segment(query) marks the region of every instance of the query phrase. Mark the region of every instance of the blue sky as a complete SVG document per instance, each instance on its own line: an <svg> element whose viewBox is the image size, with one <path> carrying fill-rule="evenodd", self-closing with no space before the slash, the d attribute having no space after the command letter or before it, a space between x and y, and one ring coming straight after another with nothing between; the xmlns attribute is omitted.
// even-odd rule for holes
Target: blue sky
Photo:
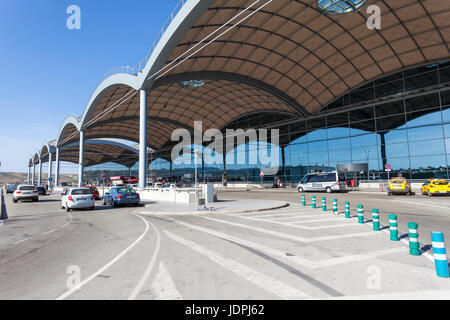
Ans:
<svg viewBox="0 0 450 320"><path fill-rule="evenodd" d="M50 140L55 138L64 119L70 115L80 115L97 83L103 74L114 67L125 65L133 66L147 54L160 30L179 0L116 0L112 1L102 0L1 0L0 5L0 116L0 172L25 172L30 155L38 149L45 140ZM78 5L81 9L81 30L68 30L65 24L69 16L65 11L69 5Z"/></svg>

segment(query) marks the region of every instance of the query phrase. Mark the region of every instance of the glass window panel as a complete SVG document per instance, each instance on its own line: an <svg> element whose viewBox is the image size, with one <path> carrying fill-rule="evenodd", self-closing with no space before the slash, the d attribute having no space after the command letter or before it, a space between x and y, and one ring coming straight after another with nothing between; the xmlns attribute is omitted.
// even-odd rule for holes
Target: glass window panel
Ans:
<svg viewBox="0 0 450 320"><path fill-rule="evenodd" d="M377 118L390 116L390 115L394 115L403 114L405 110L404 107L403 101L399 100L401 101L396 101L376 106L375 107L376 116Z"/></svg>
<svg viewBox="0 0 450 320"><path fill-rule="evenodd" d="M385 97L383 96L388 96L404 92L404 83L402 78L401 80L391 81L393 82L377 85L375 89L376 98Z"/></svg>
<svg viewBox="0 0 450 320"><path fill-rule="evenodd" d="M289 124L289 130L291 134L301 133L306 132L306 121L300 121L295 123Z"/></svg>
<svg viewBox="0 0 450 320"><path fill-rule="evenodd" d="M405 86L407 91L426 87L438 84L438 80L437 65L431 65L433 66L419 68L414 70L405 71ZM409 75L413 73L415 75Z"/></svg>
<svg viewBox="0 0 450 320"><path fill-rule="evenodd" d="M442 139L438 139L440 140L418 141L414 142L410 142L410 153L411 157L416 156L437 155L441 155L445 154L444 144L444 140Z"/></svg>
<svg viewBox="0 0 450 320"><path fill-rule="evenodd" d="M328 141L328 145L330 150L334 150L349 149L350 147L350 138L343 138L341 139L333 139ZM348 158L349 158L349 156L345 157Z"/></svg>
<svg viewBox="0 0 450 320"><path fill-rule="evenodd" d="M351 162L351 154L349 146L341 149L331 150L329 153L330 164L333 164L334 167L337 164L350 164Z"/></svg>
<svg viewBox="0 0 450 320"><path fill-rule="evenodd" d="M305 144L297 144L299 145L295 145L289 146L286 150L286 156L290 158L289 163L293 166L307 165L308 159L307 145Z"/></svg>
<svg viewBox="0 0 450 320"><path fill-rule="evenodd" d="M396 157L408 157L409 155L408 144L406 143L399 143L395 144L392 144L386 145L386 152L387 158Z"/></svg>
<svg viewBox="0 0 450 320"><path fill-rule="evenodd" d="M442 104L443 106L450 105L450 90L446 90L448 91L442 91L441 94Z"/></svg>
<svg viewBox="0 0 450 320"><path fill-rule="evenodd" d="M356 136L352 136L351 141L352 148L359 147L377 146L377 135L375 134L364 134L362 135Z"/></svg>
<svg viewBox="0 0 450 320"><path fill-rule="evenodd" d="M353 123L352 122L350 126L351 128L350 132L352 137L354 135L359 135L362 133L376 132L375 127L376 123L374 119L373 120L363 121Z"/></svg>
<svg viewBox="0 0 450 320"><path fill-rule="evenodd" d="M446 138L450 137L450 124L446 124L448 125L444 125L444 135Z"/></svg>
<svg viewBox="0 0 450 320"><path fill-rule="evenodd" d="M434 139L442 139L444 138L443 134L442 125L436 125L434 126L425 126L421 127L411 128L408 129L408 133L409 141L427 140Z"/></svg>
<svg viewBox="0 0 450 320"><path fill-rule="evenodd" d="M395 115L387 117L381 118L376 119L376 123L377 129L378 132L391 131L389 130L399 129L406 126L405 114L399 114L399 115Z"/></svg>
<svg viewBox="0 0 450 320"><path fill-rule="evenodd" d="M350 100L350 104L353 104L365 101L374 99L374 90L371 83L370 83L370 87L354 91L349 94Z"/></svg>
<svg viewBox="0 0 450 320"><path fill-rule="evenodd" d="M430 109L434 107L439 107L440 105L439 95L438 93L434 93L432 94L424 95L408 99L406 99L406 111L409 112L414 112L419 110Z"/></svg>
<svg viewBox="0 0 450 320"><path fill-rule="evenodd" d="M341 112L343 113L339 113L331 115L327 117L327 123L328 127L335 127L339 126L340 127L348 127L348 112Z"/></svg>
<svg viewBox="0 0 450 320"><path fill-rule="evenodd" d="M378 156L378 149L376 145L372 146L364 147L356 147L352 146L352 159L354 163L358 163L359 162L363 163L367 163L368 160L377 160Z"/></svg>
<svg viewBox="0 0 450 320"><path fill-rule="evenodd" d="M394 130L385 134L385 138L386 144L405 143L407 140L407 130Z"/></svg>
<svg viewBox="0 0 450 320"><path fill-rule="evenodd" d="M442 116L444 124L445 123L450 123L450 106L448 107L443 107L442 112Z"/></svg>
<svg viewBox="0 0 450 320"><path fill-rule="evenodd" d="M430 113L424 115L424 113L423 112L419 112L411 113L407 114L408 127L412 127L426 125L441 125L442 123L442 115L440 110L439 108L437 109L429 110Z"/></svg>
<svg viewBox="0 0 450 320"><path fill-rule="evenodd" d="M388 158L388 163L390 163L393 171L405 171L409 170L410 165L409 162L409 157L391 157L393 158Z"/></svg>
<svg viewBox="0 0 450 320"><path fill-rule="evenodd" d="M308 133L308 141L320 141L327 140L327 129L319 129Z"/></svg>
<svg viewBox="0 0 450 320"><path fill-rule="evenodd" d="M384 84L399 80L403 80L403 72L398 72L400 73L392 74L394 75L385 76L380 79L376 80L375 83L377 85Z"/></svg>
<svg viewBox="0 0 450 320"><path fill-rule="evenodd" d="M441 83L449 82L450 80L450 64L449 66L447 62L447 64L445 67L444 65L440 66L440 79Z"/></svg>
<svg viewBox="0 0 450 320"><path fill-rule="evenodd" d="M339 138L348 137L350 132L348 127L335 127L333 128L329 128L328 131L328 139L332 139Z"/></svg>
<svg viewBox="0 0 450 320"><path fill-rule="evenodd" d="M447 161L445 155L436 155L432 156L416 157L411 157L411 167L414 169L421 169L419 168L429 169L446 168L447 166Z"/></svg>
<svg viewBox="0 0 450 320"><path fill-rule="evenodd" d="M350 122L357 122L370 119L373 119L375 115L373 107L368 107L370 108L366 108L354 110L349 112Z"/></svg>
<svg viewBox="0 0 450 320"><path fill-rule="evenodd" d="M327 141L317 141L315 142L309 142L308 145L308 149L310 153L318 152L327 151L328 147Z"/></svg>

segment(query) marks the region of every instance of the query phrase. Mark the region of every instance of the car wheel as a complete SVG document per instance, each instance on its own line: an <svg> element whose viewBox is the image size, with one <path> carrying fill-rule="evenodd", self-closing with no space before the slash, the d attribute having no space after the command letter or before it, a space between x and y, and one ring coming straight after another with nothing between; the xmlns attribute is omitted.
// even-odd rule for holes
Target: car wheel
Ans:
<svg viewBox="0 0 450 320"><path fill-rule="evenodd" d="M13 200L14 203L18 203L18 200Z"/></svg>
<svg viewBox="0 0 450 320"><path fill-rule="evenodd" d="M111 203L111 207L114 208L116 207L116 204L114 200L112 200Z"/></svg>
<svg viewBox="0 0 450 320"><path fill-rule="evenodd" d="M329 187L327 188L326 189L326 193L331 194L332 193L332 189Z"/></svg>
<svg viewBox="0 0 450 320"><path fill-rule="evenodd" d="M428 196L431 197L433 197L433 194L430 192L428 192Z"/></svg>
<svg viewBox="0 0 450 320"><path fill-rule="evenodd" d="M68 207L67 202L65 206L67 212L70 212L72 210Z"/></svg>
<svg viewBox="0 0 450 320"><path fill-rule="evenodd" d="M412 196L412 192L410 191L408 191L407 196Z"/></svg>
<svg viewBox="0 0 450 320"><path fill-rule="evenodd" d="M299 193L304 193L304 189L301 187L299 188L298 189Z"/></svg>

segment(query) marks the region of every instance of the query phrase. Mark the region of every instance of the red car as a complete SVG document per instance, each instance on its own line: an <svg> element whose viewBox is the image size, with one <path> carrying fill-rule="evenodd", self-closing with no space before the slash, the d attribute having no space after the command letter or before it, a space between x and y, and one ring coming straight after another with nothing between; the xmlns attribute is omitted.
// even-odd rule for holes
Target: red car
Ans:
<svg viewBox="0 0 450 320"><path fill-rule="evenodd" d="M98 189L94 186L86 186L86 188L89 188L91 190L92 194L93 195L95 200L100 200L100 195Z"/></svg>

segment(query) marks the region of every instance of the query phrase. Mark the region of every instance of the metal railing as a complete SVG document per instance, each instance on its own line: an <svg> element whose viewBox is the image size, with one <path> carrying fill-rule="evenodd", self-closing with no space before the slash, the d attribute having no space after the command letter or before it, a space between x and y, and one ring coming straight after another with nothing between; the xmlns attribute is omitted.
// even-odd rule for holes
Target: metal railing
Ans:
<svg viewBox="0 0 450 320"><path fill-rule="evenodd" d="M192 0L180 0L168 18L155 39L151 48L147 55L133 67L127 66L122 66L114 68L105 73L98 82L96 87L106 79L116 74L120 74L137 75L145 68L150 58L159 42L163 36L168 27L181 9L185 3Z"/></svg>

